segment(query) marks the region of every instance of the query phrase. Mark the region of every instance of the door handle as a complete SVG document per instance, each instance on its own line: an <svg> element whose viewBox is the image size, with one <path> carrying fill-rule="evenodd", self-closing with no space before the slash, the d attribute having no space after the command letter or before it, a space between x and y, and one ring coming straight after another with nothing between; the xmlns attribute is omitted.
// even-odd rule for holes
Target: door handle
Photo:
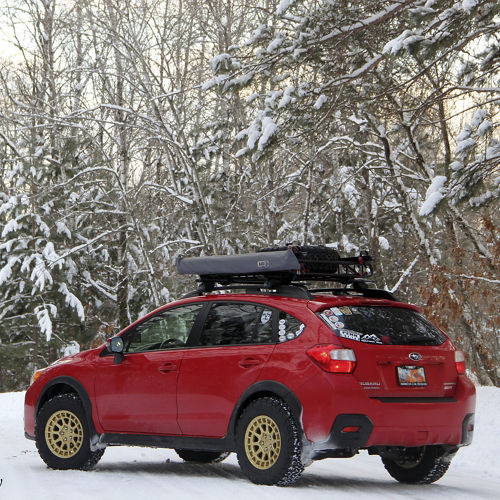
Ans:
<svg viewBox="0 0 500 500"><path fill-rule="evenodd" d="M257 366L261 364L261 362L259 359L253 358L244 358L239 362L239 366L245 368L249 368L255 366Z"/></svg>
<svg viewBox="0 0 500 500"><path fill-rule="evenodd" d="M158 368L159 372L164 373L168 373L176 370L177 369L177 365L169 362L162 365Z"/></svg>

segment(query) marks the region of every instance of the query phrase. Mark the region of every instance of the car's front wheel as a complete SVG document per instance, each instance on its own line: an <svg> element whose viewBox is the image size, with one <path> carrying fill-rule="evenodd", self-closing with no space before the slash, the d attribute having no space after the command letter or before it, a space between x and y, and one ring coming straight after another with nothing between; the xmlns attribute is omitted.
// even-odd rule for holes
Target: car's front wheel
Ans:
<svg viewBox="0 0 500 500"><path fill-rule="evenodd" d="M98 462L104 453L104 449L92 451L90 447L90 436L88 422L80 399L75 394L61 394L51 399L44 404L37 415L35 434L37 448L41 457L50 468L57 469L74 469L89 470Z"/></svg>
<svg viewBox="0 0 500 500"><path fill-rule="evenodd" d="M402 483L415 484L429 484L438 480L445 474L449 467L451 461L450 457L443 456L440 446L424 446L413 448L401 448L397 453L390 456L382 457L382 461L386 469L393 478Z"/></svg>
<svg viewBox="0 0 500 500"><path fill-rule="evenodd" d="M245 475L254 483L261 484L287 486L296 482L300 477L304 468L301 460L302 448L302 441L300 429L288 406L282 400L271 397L263 397L250 403L241 414L237 425L236 440L238 462Z"/></svg>

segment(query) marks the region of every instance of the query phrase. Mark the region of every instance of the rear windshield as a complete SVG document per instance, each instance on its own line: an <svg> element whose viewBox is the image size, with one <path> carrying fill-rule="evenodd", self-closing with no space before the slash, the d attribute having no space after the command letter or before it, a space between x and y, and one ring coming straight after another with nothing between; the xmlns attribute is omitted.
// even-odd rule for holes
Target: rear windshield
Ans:
<svg viewBox="0 0 500 500"><path fill-rule="evenodd" d="M446 336L420 314L413 310L393 307L344 307L335 307L322 311L319 315L326 324L340 337L360 342L381 345L439 345L446 341Z"/></svg>

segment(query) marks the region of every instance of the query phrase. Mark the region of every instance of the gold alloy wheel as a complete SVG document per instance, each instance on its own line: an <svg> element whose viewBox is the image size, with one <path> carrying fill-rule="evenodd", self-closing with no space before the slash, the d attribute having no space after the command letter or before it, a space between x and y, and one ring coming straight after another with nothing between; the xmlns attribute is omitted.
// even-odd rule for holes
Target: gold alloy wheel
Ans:
<svg viewBox="0 0 500 500"><path fill-rule="evenodd" d="M45 427L45 440L51 452L59 458L71 458L79 451L83 443L83 427L78 417L72 412L65 410L59 410L52 414L48 420Z"/></svg>
<svg viewBox="0 0 500 500"><path fill-rule="evenodd" d="M247 457L251 464L257 469L264 470L271 468L277 461L279 457L281 449L281 437L279 429L275 421L267 415L261 415L254 418L247 427L244 438L245 440L245 449Z"/></svg>

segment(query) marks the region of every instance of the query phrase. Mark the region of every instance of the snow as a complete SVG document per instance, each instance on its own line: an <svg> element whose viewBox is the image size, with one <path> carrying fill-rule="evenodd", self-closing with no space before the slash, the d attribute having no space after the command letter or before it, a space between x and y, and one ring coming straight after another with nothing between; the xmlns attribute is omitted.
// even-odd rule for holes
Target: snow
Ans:
<svg viewBox="0 0 500 500"><path fill-rule="evenodd" d="M477 0L463 0L461 5L463 10L469 12L475 7L477 6Z"/></svg>
<svg viewBox="0 0 500 500"><path fill-rule="evenodd" d="M17 219L11 219L5 225L1 235L2 238L5 238L10 232L14 232L18 231L20 227L16 220Z"/></svg>
<svg viewBox="0 0 500 500"><path fill-rule="evenodd" d="M455 155L459 156L461 155L472 147L476 144L476 140L472 138L468 138L457 143L457 145L455 149Z"/></svg>
<svg viewBox="0 0 500 500"><path fill-rule="evenodd" d="M173 450L123 447L109 447L93 472L49 470L39 457L34 442L23 437L23 393L0 393L0 482L0 498L22 500L68 500L86 500L90 498L112 500L129 500L141 498L212 499L235 497L239 500L330 500L374 499L413 500L442 500L452 498L456 500L497 499L500 488L500 459L497 436L500 423L500 389L491 387L478 388L478 398L475 436L472 445L459 451L446 475L434 485L410 486L397 483L385 471L379 458L362 453L352 459L330 459L319 461L308 467L296 485L290 488L259 486L250 483L241 473L234 453L221 464L207 465L184 463Z"/></svg>
<svg viewBox="0 0 500 500"><path fill-rule="evenodd" d="M477 131L478 136L482 136L491 131L493 126L492 122L488 121L489 120L484 120L478 128Z"/></svg>
<svg viewBox="0 0 500 500"><path fill-rule="evenodd" d="M487 115L487 111L483 109L478 109L475 113L471 121L471 123L472 127L477 128L485 119Z"/></svg>
<svg viewBox="0 0 500 500"><path fill-rule="evenodd" d="M436 207L440 201L444 198L444 193L445 189L444 186L448 179L444 176L436 176L427 190L426 195L426 199L419 211L419 216L426 216L433 212Z"/></svg>
<svg viewBox="0 0 500 500"><path fill-rule="evenodd" d="M404 47L407 51L410 46L417 42L424 40L424 37L420 35L416 35L410 30L406 30L401 34L397 38L390 41L385 45L382 51L383 55L384 54L390 53L394 55L398 54Z"/></svg>
<svg viewBox="0 0 500 500"><path fill-rule="evenodd" d="M12 267L18 262L18 258L14 256L10 256L7 263L1 270L0 268L0 285L6 282L11 277L12 273Z"/></svg>
<svg viewBox="0 0 500 500"><path fill-rule="evenodd" d="M388 240L383 236L379 236L379 244L382 250L388 250L390 249L390 245Z"/></svg>
<svg viewBox="0 0 500 500"><path fill-rule="evenodd" d="M271 117L264 117L262 120L262 133L258 143L258 150L261 151L266 147L271 138L276 132L278 128Z"/></svg>
<svg viewBox="0 0 500 500"><path fill-rule="evenodd" d="M231 59L231 55L227 53L223 53L213 57L210 61L210 65L213 71L216 72L220 69L221 66L228 67L230 63Z"/></svg>
<svg viewBox="0 0 500 500"><path fill-rule="evenodd" d="M281 36L277 36L275 39L270 42L266 50L269 53L271 53L278 49L282 44L283 42L283 38L282 40Z"/></svg>
<svg viewBox="0 0 500 500"><path fill-rule="evenodd" d="M276 13L279 16L283 14L294 4L296 0L281 0L277 8Z"/></svg>
<svg viewBox="0 0 500 500"><path fill-rule="evenodd" d="M35 308L35 312L40 329L41 333L45 334L47 342L49 342L51 338L53 330L52 320L51 322L50 315L56 318L57 312L57 308L52 304L46 304L43 306L39 306Z"/></svg>
<svg viewBox="0 0 500 500"><path fill-rule="evenodd" d="M219 75L205 82L201 85L202 90L207 90L213 87L222 83L223 82L228 79L228 75L224 74L223 75Z"/></svg>
<svg viewBox="0 0 500 500"><path fill-rule="evenodd" d="M70 341L64 348L62 354L63 357L69 356L80 353L80 345L75 341Z"/></svg>
<svg viewBox="0 0 500 500"><path fill-rule="evenodd" d="M327 100L327 97L323 94L321 94L318 98L313 106L313 108L319 110Z"/></svg>
<svg viewBox="0 0 500 500"><path fill-rule="evenodd" d="M291 103L295 102L295 100L292 95L295 91L295 87L294 86L290 86L284 91L283 96L278 105L279 110L280 109L286 106Z"/></svg>
<svg viewBox="0 0 500 500"><path fill-rule="evenodd" d="M83 322L85 321L85 315L83 306L78 298L72 293L68 289L66 283L61 283L59 287L59 292L65 296L65 303L70 307L75 310L80 320Z"/></svg>

